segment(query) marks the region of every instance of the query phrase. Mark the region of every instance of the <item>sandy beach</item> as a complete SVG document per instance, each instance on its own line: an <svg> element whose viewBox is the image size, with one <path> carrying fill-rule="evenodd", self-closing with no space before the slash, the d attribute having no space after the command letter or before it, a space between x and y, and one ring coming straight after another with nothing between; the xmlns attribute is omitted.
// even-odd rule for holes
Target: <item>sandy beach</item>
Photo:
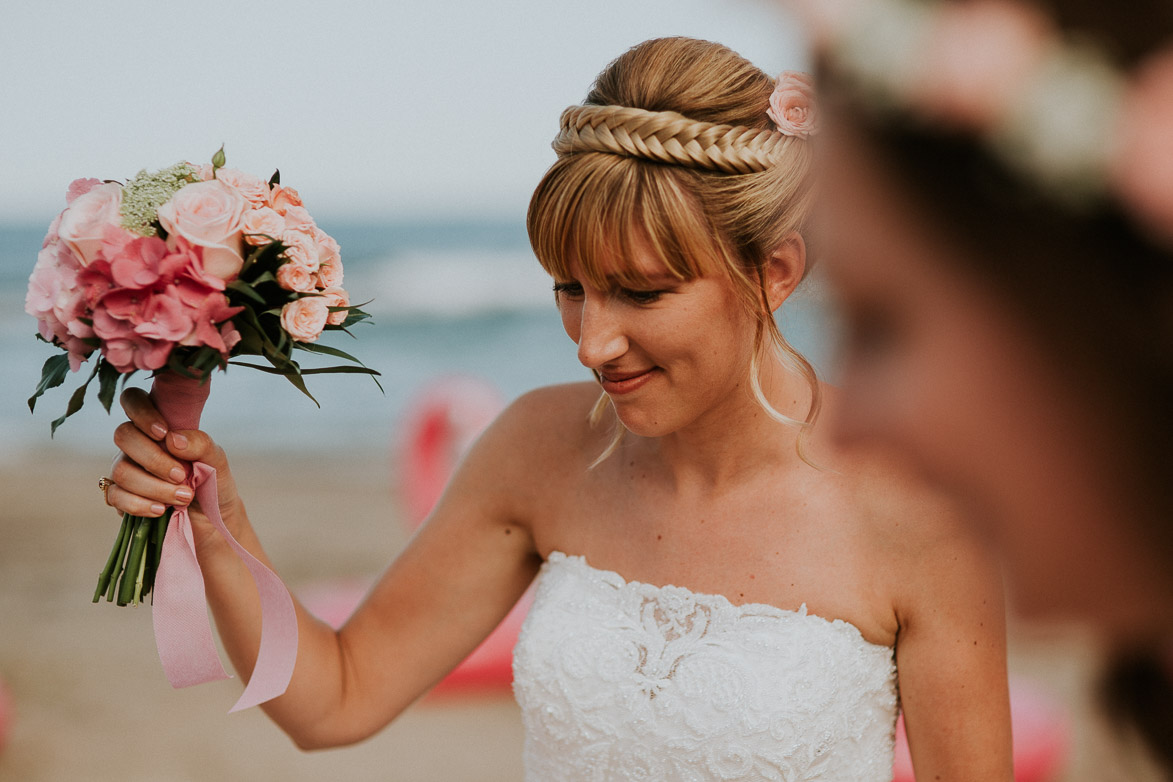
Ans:
<svg viewBox="0 0 1173 782"><path fill-rule="evenodd" d="M79 455L51 443L32 455L0 462L0 678L6 683L14 712L5 747L0 748L0 779L34 782L54 780L187 781L208 780L392 780L409 782L520 780L522 731L517 708L508 692L425 698L388 729L356 747L307 754L298 750L257 710L227 715L240 690L239 682L229 681L176 691L167 684L155 654L149 611L90 604L95 577L117 532L117 515L102 506L96 482L109 465L109 453ZM335 455L321 463L283 457L280 471L265 457L234 454L234 468L253 519L280 573L295 593L337 580L373 578L403 543L407 533L397 514L388 458ZM1090 681L1097 657L1092 644L1080 635L1013 623L1010 671L1043 691L1069 714L1072 738L1061 782L1099 782L1150 778L1141 758L1110 738L1090 709Z"/></svg>

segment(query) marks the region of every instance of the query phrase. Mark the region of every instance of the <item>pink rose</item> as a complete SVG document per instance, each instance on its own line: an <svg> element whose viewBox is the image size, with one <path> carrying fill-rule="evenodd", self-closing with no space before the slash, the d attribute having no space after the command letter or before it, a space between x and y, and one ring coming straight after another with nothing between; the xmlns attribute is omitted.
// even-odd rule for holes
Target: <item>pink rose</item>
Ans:
<svg viewBox="0 0 1173 782"><path fill-rule="evenodd" d="M813 80L809 75L794 71L786 71L778 76L773 93L771 94L767 114L777 127L778 131L786 135L807 138L817 132L819 119L815 104Z"/></svg>
<svg viewBox="0 0 1173 782"><path fill-rule="evenodd" d="M315 228L314 235L315 241L318 247L319 255L318 259L321 264L332 263L340 260L340 247L336 240L319 228Z"/></svg>
<svg viewBox="0 0 1173 782"><path fill-rule="evenodd" d="M278 238L285 227L285 222L283 217L270 207L266 206L246 211L242 220L242 229L245 241L251 245L257 246L266 245Z"/></svg>
<svg viewBox="0 0 1173 782"><path fill-rule="evenodd" d="M1048 41L1048 22L1041 13L1020 3L1003 0L983 0L979 2L942 4L935 16L911 91L912 100L930 114L968 129L986 129L1012 106L1015 95L1043 57Z"/></svg>
<svg viewBox="0 0 1173 782"><path fill-rule="evenodd" d="M321 290L321 295L326 301L328 307L349 307L349 296L347 292L340 287L332 287ZM340 325L345 321L348 314L347 310L337 310L329 313L327 320L328 325Z"/></svg>
<svg viewBox="0 0 1173 782"><path fill-rule="evenodd" d="M202 256L203 268L206 273L225 281L233 280L243 266L241 222L248 203L238 190L217 180L188 184L157 209L158 220L169 235L169 244L174 245L174 238L182 238L192 245L203 248Z"/></svg>
<svg viewBox="0 0 1173 782"><path fill-rule="evenodd" d="M288 229L282 232L280 238L285 247L284 255L289 261L305 267L311 273L316 273L320 264L319 257L319 249L313 235L304 231Z"/></svg>
<svg viewBox="0 0 1173 782"><path fill-rule="evenodd" d="M236 169L221 168L216 171L215 178L239 191L244 198L255 208L268 205L270 187L266 181L258 177L240 171Z"/></svg>
<svg viewBox="0 0 1173 782"><path fill-rule="evenodd" d="M96 186L77 196L63 213L58 228L58 236L79 258L83 266L92 262L100 253L105 227L110 226L119 226L121 221L120 210L123 187L115 182Z"/></svg>
<svg viewBox="0 0 1173 782"><path fill-rule="evenodd" d="M306 209L302 206L289 205L284 213L285 225L287 229L306 233L312 235L316 228L315 222Z"/></svg>
<svg viewBox="0 0 1173 782"><path fill-rule="evenodd" d="M1114 185L1121 197L1150 227L1173 242L1173 150L1169 130L1173 125L1173 53L1167 50L1142 66L1135 83L1126 97L1122 113L1117 151L1111 170Z"/></svg>
<svg viewBox="0 0 1173 782"><path fill-rule="evenodd" d="M307 296L288 303L283 307L280 319L282 328L288 333L293 340L306 343L316 341L323 331L329 316L327 300L320 296Z"/></svg>
<svg viewBox="0 0 1173 782"><path fill-rule="evenodd" d="M270 206L280 214L284 215L290 206L303 206L302 201L297 191L292 188L276 185L271 189L269 201Z"/></svg>
<svg viewBox="0 0 1173 782"><path fill-rule="evenodd" d="M317 273L317 286L322 289L340 287L343 282L343 265L340 259L329 262L323 262L320 266Z"/></svg>
<svg viewBox="0 0 1173 782"><path fill-rule="evenodd" d="M317 276L304 265L290 260L278 267L276 274L278 285L285 290L306 293L314 292L317 287Z"/></svg>

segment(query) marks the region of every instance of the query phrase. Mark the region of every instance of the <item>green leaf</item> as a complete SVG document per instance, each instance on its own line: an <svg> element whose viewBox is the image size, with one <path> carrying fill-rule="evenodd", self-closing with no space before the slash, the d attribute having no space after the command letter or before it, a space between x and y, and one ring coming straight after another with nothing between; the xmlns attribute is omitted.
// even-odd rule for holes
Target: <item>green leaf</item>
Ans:
<svg viewBox="0 0 1173 782"><path fill-rule="evenodd" d="M99 369L99 387L98 398L107 413L110 413L119 379L123 376L108 361L100 360Z"/></svg>
<svg viewBox="0 0 1173 782"><path fill-rule="evenodd" d="M255 290L253 286L238 279L227 284L227 288L249 299L263 305L267 303L263 297Z"/></svg>
<svg viewBox="0 0 1173 782"><path fill-rule="evenodd" d="M304 343L294 342L294 348L310 352L329 355L348 360L360 365L364 363L357 358L339 349L324 345L315 343Z"/></svg>
<svg viewBox="0 0 1173 782"><path fill-rule="evenodd" d="M90 376L83 385L77 388L71 396L65 414L51 422L51 438L55 433L56 429L70 416L77 412L82 408L86 391L96 372L95 367L95 373Z"/></svg>
<svg viewBox="0 0 1173 782"><path fill-rule="evenodd" d="M62 385L69 370L69 360L67 354L62 353L50 357L44 364L41 379L34 393L28 400L30 412L35 410L36 401L46 390Z"/></svg>
<svg viewBox="0 0 1173 782"><path fill-rule="evenodd" d="M274 173L270 179L269 182L270 187L280 184L280 174L279 169L275 169Z"/></svg>

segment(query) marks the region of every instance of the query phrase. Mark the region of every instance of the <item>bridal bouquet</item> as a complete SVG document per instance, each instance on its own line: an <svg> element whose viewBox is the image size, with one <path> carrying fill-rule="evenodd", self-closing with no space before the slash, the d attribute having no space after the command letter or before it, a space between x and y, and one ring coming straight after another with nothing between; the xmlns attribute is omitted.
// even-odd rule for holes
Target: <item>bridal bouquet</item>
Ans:
<svg viewBox="0 0 1173 782"><path fill-rule="evenodd" d="M64 350L48 359L30 405L96 355L92 371L71 396L64 415L52 422L51 431L82 407L87 388L97 378L99 399L108 412L119 384L141 369L154 372L153 397L172 427L195 428L212 370L237 363L282 375L312 399L302 376L321 372L356 372L377 375L348 353L316 343L323 331L342 330L368 317L342 288L343 270L338 243L316 225L295 189L281 185L277 172L269 181L226 167L222 148L208 165L181 163L156 172L143 171L125 183L79 178L68 187L67 207L51 224L29 281L25 310L38 321L40 338ZM152 590L171 511L160 520L126 516L93 598L136 604ZM302 368L292 356L298 350L328 355L351 363L321 368ZM177 422L167 413L193 393L198 399L193 419L180 409ZM233 360L240 356L260 356L268 365Z"/></svg>

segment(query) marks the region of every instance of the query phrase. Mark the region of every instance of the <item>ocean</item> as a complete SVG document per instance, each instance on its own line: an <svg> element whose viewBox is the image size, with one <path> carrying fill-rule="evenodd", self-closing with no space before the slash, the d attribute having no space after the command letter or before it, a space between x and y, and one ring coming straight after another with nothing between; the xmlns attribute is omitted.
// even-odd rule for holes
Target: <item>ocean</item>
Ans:
<svg viewBox="0 0 1173 782"><path fill-rule="evenodd" d="M324 455L349 450L374 456L394 446L404 419L419 398L451 376L473 377L493 387L506 401L543 384L589 379L558 319L549 280L532 255L522 221L451 220L321 224L341 245L346 287L355 303L369 300L374 323L354 327L355 340L336 332L324 342L347 351L381 373L383 392L368 378L357 375L313 375L306 381L320 408L282 378L239 366L216 376L202 426L230 451L264 451L296 448L301 455L318 448ZM0 225L0 360L5 377L0 389L0 460L21 458L21 453L50 444L50 422L60 415L89 366L40 398L32 415L26 401L38 383L43 362L57 350L35 338L36 324L23 310L27 282L50 217L41 225ZM826 375L834 354L834 320L816 279L809 290L790 299L778 319L786 337ZM111 432L123 418L117 407L108 416L97 400L95 383L83 409L61 425L49 447L113 452ZM146 387L150 379L142 372L130 381ZM303 366L314 366L314 357L304 354Z"/></svg>

